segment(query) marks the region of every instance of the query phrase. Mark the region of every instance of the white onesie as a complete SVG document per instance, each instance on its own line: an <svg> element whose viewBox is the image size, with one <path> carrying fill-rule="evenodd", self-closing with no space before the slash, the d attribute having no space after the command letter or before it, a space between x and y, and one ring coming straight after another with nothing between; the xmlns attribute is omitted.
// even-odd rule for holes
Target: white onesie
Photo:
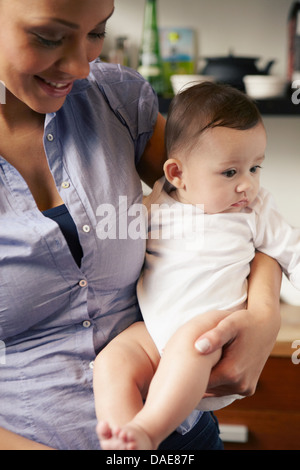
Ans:
<svg viewBox="0 0 300 470"><path fill-rule="evenodd" d="M148 211L148 237L145 264L137 289L139 303L146 326L161 354L168 340L179 327L197 315L213 310L234 310L242 307L247 298L247 277L250 271L250 263L254 256L256 249L276 259L280 264L284 272L296 288L300 289L300 229L292 228L279 213L272 197L265 189L261 189L255 201L247 208L238 213L205 214L202 207L183 204L175 201L168 193L172 188L162 177L155 185L153 191L144 201ZM222 408L241 396L235 396L203 398L197 408L204 411Z"/></svg>

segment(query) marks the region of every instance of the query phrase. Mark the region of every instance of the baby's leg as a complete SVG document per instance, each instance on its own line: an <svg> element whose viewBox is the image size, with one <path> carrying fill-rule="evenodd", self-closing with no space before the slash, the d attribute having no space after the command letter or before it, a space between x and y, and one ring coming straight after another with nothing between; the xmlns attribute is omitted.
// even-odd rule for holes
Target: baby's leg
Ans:
<svg viewBox="0 0 300 470"><path fill-rule="evenodd" d="M111 341L96 358L94 366L94 389L96 413L98 420L102 422L97 426L97 432L101 439L102 448L119 448L128 439L121 434L121 445L119 436L120 428L133 419L143 406L143 401L147 394L150 383L159 361L159 354L142 321L132 325Z"/></svg>
<svg viewBox="0 0 300 470"><path fill-rule="evenodd" d="M157 370L151 383L145 405L126 428L133 430L143 429L147 432L154 449L172 432L177 428L196 407L205 393L212 368L220 358L221 350L207 356L201 356L194 348L195 341L206 329L202 319L198 316L181 327L170 340L166 346Z"/></svg>

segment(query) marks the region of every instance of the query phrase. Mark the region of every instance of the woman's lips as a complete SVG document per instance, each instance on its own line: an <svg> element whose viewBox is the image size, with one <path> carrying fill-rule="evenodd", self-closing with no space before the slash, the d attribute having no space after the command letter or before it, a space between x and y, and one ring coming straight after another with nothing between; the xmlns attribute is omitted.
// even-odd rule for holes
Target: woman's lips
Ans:
<svg viewBox="0 0 300 470"><path fill-rule="evenodd" d="M73 85L74 82L67 82L59 81L57 82L44 79L38 76L34 76L37 81L39 85L47 95L51 97L58 98L64 97L68 95L72 89Z"/></svg>

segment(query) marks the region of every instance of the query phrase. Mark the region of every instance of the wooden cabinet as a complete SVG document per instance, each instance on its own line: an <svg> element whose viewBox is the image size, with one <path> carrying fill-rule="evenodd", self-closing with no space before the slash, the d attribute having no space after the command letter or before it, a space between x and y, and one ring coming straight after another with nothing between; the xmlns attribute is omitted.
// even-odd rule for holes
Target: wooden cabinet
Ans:
<svg viewBox="0 0 300 470"><path fill-rule="evenodd" d="M294 358L300 358L300 307L294 307L282 305L282 326L274 349L266 364L259 381L255 395L235 402L228 407L215 413L219 420L222 429L226 431L228 425L235 425L234 430L237 436L236 441L243 440L247 442L228 442L224 441L225 449L266 450L300 450L300 363ZM292 348L292 343L299 339L298 348ZM245 440L246 429L248 435ZM241 429L241 435L237 434Z"/></svg>

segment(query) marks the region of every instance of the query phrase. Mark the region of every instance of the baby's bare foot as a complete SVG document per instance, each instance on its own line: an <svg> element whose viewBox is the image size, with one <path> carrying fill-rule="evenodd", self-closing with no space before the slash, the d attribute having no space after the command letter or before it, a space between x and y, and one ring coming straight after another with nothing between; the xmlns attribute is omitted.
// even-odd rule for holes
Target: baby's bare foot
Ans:
<svg viewBox="0 0 300 470"><path fill-rule="evenodd" d="M140 427L134 424L130 424L126 425L122 428L114 428L110 427L108 423L104 422L99 422L96 429L102 450L153 450L154 448L153 444L151 440L145 431Z"/></svg>
<svg viewBox="0 0 300 470"><path fill-rule="evenodd" d="M132 422L124 426L118 436L124 441L122 442L127 443L128 449L133 450L153 450L154 446L152 440L143 428L136 424Z"/></svg>
<svg viewBox="0 0 300 470"><path fill-rule="evenodd" d="M98 422L96 429L97 434L100 441L105 441L111 439L112 435L112 431L110 427L107 422L103 421L99 421L101 422Z"/></svg>
<svg viewBox="0 0 300 470"><path fill-rule="evenodd" d="M100 445L102 450L114 450L121 449L120 445L122 441L121 442L118 436L121 430L120 428L114 428L110 427L108 423L103 421L102 421L97 424L96 431L99 439Z"/></svg>

